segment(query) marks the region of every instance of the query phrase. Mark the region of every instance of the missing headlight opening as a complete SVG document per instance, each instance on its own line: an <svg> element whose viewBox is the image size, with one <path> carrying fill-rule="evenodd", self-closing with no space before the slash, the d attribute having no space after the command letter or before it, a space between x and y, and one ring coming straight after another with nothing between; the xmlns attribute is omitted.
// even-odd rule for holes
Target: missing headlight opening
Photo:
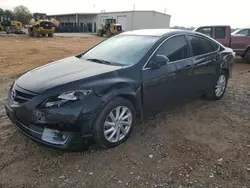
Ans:
<svg viewBox="0 0 250 188"><path fill-rule="evenodd" d="M50 99L43 104L42 107L48 108L57 107L55 108L60 107L66 103L69 102L71 102L83 99L83 97L92 93L92 90L79 90L75 91L72 91L66 92L62 94L55 98Z"/></svg>

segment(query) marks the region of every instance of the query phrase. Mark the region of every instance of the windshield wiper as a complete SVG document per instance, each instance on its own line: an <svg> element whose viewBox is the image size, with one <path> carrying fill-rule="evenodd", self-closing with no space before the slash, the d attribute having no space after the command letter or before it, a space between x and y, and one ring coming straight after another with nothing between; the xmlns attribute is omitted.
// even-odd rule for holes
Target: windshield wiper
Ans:
<svg viewBox="0 0 250 188"><path fill-rule="evenodd" d="M95 62L104 64L108 64L111 65L112 63L111 62L99 59L91 58L92 59L87 59L87 60Z"/></svg>

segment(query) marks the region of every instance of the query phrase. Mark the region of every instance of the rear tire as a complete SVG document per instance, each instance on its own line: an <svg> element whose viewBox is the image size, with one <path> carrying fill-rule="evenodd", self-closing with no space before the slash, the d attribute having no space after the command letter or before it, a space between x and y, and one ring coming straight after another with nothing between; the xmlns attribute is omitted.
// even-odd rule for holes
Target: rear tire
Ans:
<svg viewBox="0 0 250 188"><path fill-rule="evenodd" d="M40 37L40 34L37 27L35 27L33 28L34 34L35 37Z"/></svg>
<svg viewBox="0 0 250 188"><path fill-rule="evenodd" d="M104 30L100 29L98 31L98 36L101 37L103 36L103 31Z"/></svg>
<svg viewBox="0 0 250 188"><path fill-rule="evenodd" d="M97 143L98 144L104 148L112 148L117 146L126 141L131 134L135 123L136 118L136 114L135 109L132 103L126 99L125 99L121 97L117 97L108 103L102 110L98 116L94 124L93 128L93 132L94 138Z"/></svg>
<svg viewBox="0 0 250 188"><path fill-rule="evenodd" d="M245 53L244 58L245 62L250 64L250 50L247 50Z"/></svg>
<svg viewBox="0 0 250 188"><path fill-rule="evenodd" d="M43 38L44 36L45 38L46 34L41 34Z"/></svg>
<svg viewBox="0 0 250 188"><path fill-rule="evenodd" d="M206 94L206 98L210 99L211 100L218 100L222 98L223 97L225 92L227 88L228 78L228 73L226 71L222 71L224 72L220 73L216 80L212 90Z"/></svg>
<svg viewBox="0 0 250 188"><path fill-rule="evenodd" d="M53 37L53 33L51 33L47 35L49 36L47 37Z"/></svg>

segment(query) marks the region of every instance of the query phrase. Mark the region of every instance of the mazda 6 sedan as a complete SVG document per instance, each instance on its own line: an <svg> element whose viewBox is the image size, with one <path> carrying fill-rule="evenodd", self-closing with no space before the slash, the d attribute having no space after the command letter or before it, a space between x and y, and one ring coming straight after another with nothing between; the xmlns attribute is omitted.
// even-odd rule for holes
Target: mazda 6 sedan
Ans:
<svg viewBox="0 0 250 188"><path fill-rule="evenodd" d="M205 96L209 99L216 100L222 98L226 90L228 80L231 76L232 62L235 55L232 49L227 48L210 37L191 31L164 29L152 29L148 30L137 30L123 33L105 40L81 54L56 61L27 72L18 78L9 89L6 107L6 113L15 126L26 135L32 139L49 146L65 149L77 148L84 144L86 140L92 139L101 146L105 148L112 148L126 141L131 134L135 125L136 119L140 121L175 104L200 96Z"/></svg>

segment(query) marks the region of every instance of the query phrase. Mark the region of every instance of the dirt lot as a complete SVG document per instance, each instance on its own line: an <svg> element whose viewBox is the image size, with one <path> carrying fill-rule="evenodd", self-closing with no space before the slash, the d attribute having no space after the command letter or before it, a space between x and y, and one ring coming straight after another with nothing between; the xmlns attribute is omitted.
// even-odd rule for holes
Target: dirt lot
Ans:
<svg viewBox="0 0 250 188"><path fill-rule="evenodd" d="M80 53L102 39L94 37L84 38L61 38L57 37L52 39L43 38L37 39L30 39L22 36L18 37L0 37L0 162L0 188L11 187L35 187L40 188L69 187L120 187L151 187L155 188L166 187L175 187L179 188L190 187L198 187L213 188L217 187L234 188L250 188L250 65L239 63L235 64L232 78L225 96L222 100L215 102L199 99L192 101L176 108L159 114L148 121L137 125L130 139L119 147L109 150L101 149L95 145L91 146L90 150L83 153L73 153L57 151L44 147L28 139L17 131L6 117L3 105L9 85L17 76L26 71L57 59Z"/></svg>

